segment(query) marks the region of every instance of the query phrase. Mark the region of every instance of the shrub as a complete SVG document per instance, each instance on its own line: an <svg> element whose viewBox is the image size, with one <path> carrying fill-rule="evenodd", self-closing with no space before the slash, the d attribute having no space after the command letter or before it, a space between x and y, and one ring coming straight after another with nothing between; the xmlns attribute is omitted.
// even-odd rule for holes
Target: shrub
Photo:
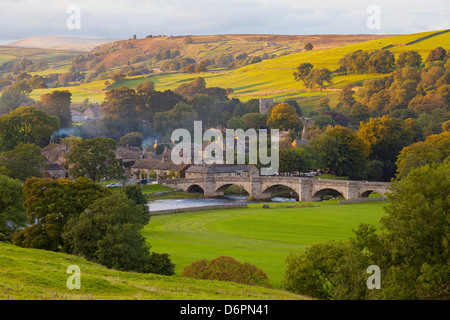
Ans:
<svg viewBox="0 0 450 320"><path fill-rule="evenodd" d="M222 256L210 261L204 259L197 261L186 267L184 269L180 276L197 279L212 280L227 281L250 285L255 285L267 287L273 287L269 282L267 274L263 271L255 266L248 263L241 263L231 257Z"/></svg>

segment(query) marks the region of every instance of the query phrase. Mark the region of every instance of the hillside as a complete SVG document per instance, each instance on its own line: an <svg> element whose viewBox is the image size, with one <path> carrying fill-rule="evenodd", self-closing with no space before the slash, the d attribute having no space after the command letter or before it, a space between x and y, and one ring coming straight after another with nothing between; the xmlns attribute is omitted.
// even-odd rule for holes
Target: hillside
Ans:
<svg viewBox="0 0 450 320"><path fill-rule="evenodd" d="M86 51L87 52L93 50L97 46L106 43L120 40L122 39L114 38L77 37L57 36L47 36L45 37L34 37L21 39L12 43L5 45L9 47L30 48L56 49L61 50Z"/></svg>
<svg viewBox="0 0 450 320"><path fill-rule="evenodd" d="M197 76L201 76L206 79L207 86L227 88L232 88L234 93L229 97L235 97L244 101L253 98L273 97L275 99L297 98L314 101L326 95L336 96L336 92L345 85L351 83L358 83L365 80L385 76L381 74L360 74L334 75L332 84L323 91L310 92L301 82L296 82L293 77L293 73L298 65L304 62L309 62L316 68L328 68L333 71L339 67L338 62L345 54L358 50L365 50L370 52L387 48L393 52L397 58L402 51L414 50L420 53L424 61L430 50L440 46L446 47L450 40L450 30L444 30L396 36L389 37L320 50L304 51L266 60L232 70L213 70L199 74L167 73L154 75L148 78L154 82L157 90L174 89L182 83L191 81ZM149 79L144 77L136 78L123 79L108 88L116 88L122 85L133 87Z"/></svg>
<svg viewBox="0 0 450 320"><path fill-rule="evenodd" d="M305 44L312 42L315 49L320 50L387 37L388 35L206 35L204 36L175 36L167 37L163 36L151 37L147 37L142 39L118 41L101 45L92 51L102 65L103 64L108 68L126 65L133 57L140 56L145 60L153 57L156 52L164 50L180 50L180 58L187 57L197 60L216 57L222 54L233 54L246 53L253 56L256 55L269 54L282 55L302 51ZM192 43L186 44L185 42L187 38L192 38Z"/></svg>
<svg viewBox="0 0 450 320"><path fill-rule="evenodd" d="M11 300L45 299L54 300L104 300L117 299L164 300L168 299L189 300L217 299L222 300L243 300L247 299L260 300L289 300L304 299L304 297L283 291L216 281L205 281L176 277L170 277L151 274L144 274L121 272L109 269L74 256L36 249L26 249L11 245L0 243L0 299ZM77 265L81 271L81 289L69 290L66 285L67 280L70 275L65 272L70 265Z"/></svg>
<svg viewBox="0 0 450 320"><path fill-rule="evenodd" d="M208 87L232 88L234 93L229 96L245 101L254 98L271 97L278 101L289 98L294 98L309 106L325 95L329 97L333 106L336 99L338 90L349 83L360 85L362 81L383 76L385 74L361 74L333 75L333 83L322 90L309 91L301 82L294 81L293 73L298 65L303 62L308 62L319 68L338 69L338 60L346 54L360 49L371 52L383 49L390 49L397 57L401 52L411 50L419 52L424 60L430 51L439 46L445 47L450 41L450 30L442 30L394 36L390 35L307 36L239 35L195 36L192 44L184 44L186 37L155 37L140 39L119 41L100 45L91 52L85 65L94 58L98 61L96 65L104 64L112 73L120 66L127 66L133 57L140 57L140 61L134 64L130 63L131 67L144 65L155 70L152 74L126 77L115 81L109 80L109 84L105 84L105 79L79 85L64 87L72 92L72 102L79 103L88 97L90 101L101 103L105 92L110 89L126 86L133 88L144 81L151 80L155 83L155 89L161 91L175 88L200 76L205 79ZM175 49L180 51L179 59L190 57L197 61L227 53L234 55L245 52L250 56L266 53L273 57L262 61L233 69L221 68L209 68L207 72L193 73L184 73L177 71L160 71L157 64L153 59L145 60L154 53L169 49ZM52 91L52 89L36 89L31 94L31 98L38 99L41 94ZM310 51L303 50L303 44L311 40L315 48ZM68 66L61 63L53 72L66 70ZM13 54L9 51L0 52L6 60ZM43 74L52 72L47 70ZM87 74L93 71L87 70Z"/></svg>

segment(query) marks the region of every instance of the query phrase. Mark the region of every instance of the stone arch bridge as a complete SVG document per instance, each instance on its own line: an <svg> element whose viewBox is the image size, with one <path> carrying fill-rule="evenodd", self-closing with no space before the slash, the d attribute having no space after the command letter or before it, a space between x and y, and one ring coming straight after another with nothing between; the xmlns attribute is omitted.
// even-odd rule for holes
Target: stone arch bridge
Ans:
<svg viewBox="0 0 450 320"><path fill-rule="evenodd" d="M164 180L165 186L181 189L187 193L199 188L203 190L205 197L211 197L220 196L224 194L225 189L232 185L239 186L246 190L250 196L256 200L263 200L270 199L273 193L280 189L280 187L288 187L297 193L299 201L316 201L321 200L322 196L328 191L333 190L338 192L346 199L355 199L368 197L371 192L376 192L384 196L390 187L390 183L384 182L360 181L329 179L294 177L256 176L250 177L212 177Z"/></svg>

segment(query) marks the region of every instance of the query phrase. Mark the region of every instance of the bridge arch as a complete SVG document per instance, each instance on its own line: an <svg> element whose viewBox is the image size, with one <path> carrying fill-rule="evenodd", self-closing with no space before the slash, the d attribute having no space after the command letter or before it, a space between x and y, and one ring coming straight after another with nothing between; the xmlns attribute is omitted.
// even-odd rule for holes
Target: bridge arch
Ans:
<svg viewBox="0 0 450 320"><path fill-rule="evenodd" d="M298 199L299 197L298 191L293 187L287 184L279 183L280 184L275 184L270 186L266 188L262 191L262 198L265 198L270 199L274 193L286 190L286 189L291 191L292 192L292 196Z"/></svg>
<svg viewBox="0 0 450 320"><path fill-rule="evenodd" d="M192 193L202 193L204 194L205 192L203 187L197 184L192 184L186 188L185 192Z"/></svg>
<svg viewBox="0 0 450 320"><path fill-rule="evenodd" d="M374 193L379 193L381 196L382 198L384 195L386 193L381 190L379 190L374 188L372 189L366 189L360 190L359 197L360 198L365 198L369 197L371 193L376 192Z"/></svg>
<svg viewBox="0 0 450 320"><path fill-rule="evenodd" d="M246 191L250 196L252 193L251 186L250 188L247 186L243 184L237 183L225 183L218 186L216 185L214 192L214 194L219 195L223 195L224 191L228 188L232 186L236 186L240 187Z"/></svg>
<svg viewBox="0 0 450 320"><path fill-rule="evenodd" d="M324 200L327 196L336 197L341 196L345 198L347 198L346 196L346 192L345 191L340 189L341 188L328 187L324 187L314 191L312 195L312 200L315 201L320 200Z"/></svg>

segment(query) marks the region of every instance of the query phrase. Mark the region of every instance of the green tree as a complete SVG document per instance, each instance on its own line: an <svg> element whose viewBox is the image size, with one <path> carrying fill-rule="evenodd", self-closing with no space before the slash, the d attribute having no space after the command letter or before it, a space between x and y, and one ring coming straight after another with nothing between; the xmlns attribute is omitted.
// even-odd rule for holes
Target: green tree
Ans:
<svg viewBox="0 0 450 320"><path fill-rule="evenodd" d="M115 140L108 138L99 137L94 139L87 139L77 144L73 149L68 157L69 169L70 174L76 178L79 177L86 177L97 183L102 179L111 180L124 178L124 171L114 153L117 145Z"/></svg>
<svg viewBox="0 0 450 320"><path fill-rule="evenodd" d="M380 220L382 233L377 235L373 227L370 232L361 232L361 227L356 231L357 235L355 243L364 251L371 261L379 265L384 276L383 281L383 288L376 296L380 299L439 299L448 300L450 296L448 289L449 285L450 273L448 267L449 262L448 247L450 224L448 219L450 198L449 191L450 162L446 161L440 164L429 164L414 169L403 179L394 183L388 196L389 203L386 208L386 215Z"/></svg>
<svg viewBox="0 0 450 320"><path fill-rule="evenodd" d="M294 77L296 81L301 81L305 82L306 77L307 77L313 68L313 65L309 63L302 63L297 67L297 71L295 72L294 73Z"/></svg>
<svg viewBox="0 0 450 320"><path fill-rule="evenodd" d="M46 157L41 153L41 148L34 144L19 144L12 150L5 152L0 159L0 167L4 167L8 175L12 178L22 181L32 177L42 177L42 172L41 170L45 168Z"/></svg>
<svg viewBox="0 0 450 320"><path fill-rule="evenodd" d="M315 244L308 248L302 253L289 255L286 262L285 276L283 280L283 287L287 290L320 299L356 300L368 297L368 290L365 284L366 281L363 268L367 268L367 262L363 255L354 247L348 242L329 241Z"/></svg>
<svg viewBox="0 0 450 320"><path fill-rule="evenodd" d="M410 50L412 51L404 51L400 53L396 63L397 68L410 67L419 67L422 61L422 58L420 54L416 51Z"/></svg>
<svg viewBox="0 0 450 320"><path fill-rule="evenodd" d="M339 60L338 65L345 68L346 72L356 74L354 73L361 74L367 69L367 68L366 64L369 59L369 55L366 51L360 50L358 50L347 54Z"/></svg>
<svg viewBox="0 0 450 320"><path fill-rule="evenodd" d="M306 45L305 43L304 49L308 51L312 50L313 49L313 45L311 43L307 43Z"/></svg>
<svg viewBox="0 0 450 320"><path fill-rule="evenodd" d="M133 200L138 206L142 206L142 224L146 225L150 220L150 213L149 209L147 205L148 202L146 196L142 193L142 189L140 185L134 184L126 184L123 188L122 190L124 194L125 194L127 198Z"/></svg>
<svg viewBox="0 0 450 320"><path fill-rule="evenodd" d="M302 117L303 115L302 111L299 104L298 103L295 99L288 99L282 102L285 103L286 103L294 107L295 108L297 113L299 117Z"/></svg>
<svg viewBox="0 0 450 320"><path fill-rule="evenodd" d="M57 117L53 116L49 116L46 112L39 110L34 107L19 107L8 114L0 117L0 150L10 150L21 143L25 144L34 143L41 147L47 145L52 134L59 129L59 121Z"/></svg>
<svg viewBox="0 0 450 320"><path fill-rule="evenodd" d="M161 270L155 270L149 246L140 232L143 226L143 208L121 192L97 200L77 217L72 217L65 226L62 236L71 253L82 256L87 259L118 270L150 273ZM174 265L168 261L169 270L165 270L166 275L174 275Z"/></svg>
<svg viewBox="0 0 450 320"><path fill-rule="evenodd" d="M267 120L268 118L266 114L254 113L248 113L244 115L243 115L241 119L247 124L248 128L259 129L265 128L266 126Z"/></svg>
<svg viewBox="0 0 450 320"><path fill-rule="evenodd" d="M164 112L160 112L155 114L153 122L154 129L160 131L163 135L167 135L172 133L175 129L179 128L183 128L189 130L193 130L193 123L198 117L197 113L192 106L188 104L183 102L179 102L172 108L174 109Z"/></svg>
<svg viewBox="0 0 450 320"><path fill-rule="evenodd" d="M368 107L359 102L355 102L345 113L348 117L350 121L350 124L354 125L358 125L362 122L363 122L367 121L370 117L371 116L370 111Z"/></svg>
<svg viewBox="0 0 450 320"><path fill-rule="evenodd" d="M19 107L27 105L33 105L35 101L28 96L33 90L31 86L27 82L23 81L21 82L14 82L13 84L5 86L1 91L2 93L0 99L0 112L5 113L9 112L18 108Z"/></svg>
<svg viewBox="0 0 450 320"><path fill-rule="evenodd" d="M245 121L238 117L231 117L227 122L227 128L232 129L241 129L246 130L248 129L248 125Z"/></svg>
<svg viewBox="0 0 450 320"><path fill-rule="evenodd" d="M355 133L348 128L337 125L333 128L328 128L325 132L314 137L311 142L311 146L315 152L320 158L320 163L319 165L321 169L328 170L342 176L348 176L352 178L362 179L365 178L367 160L369 153L368 145Z"/></svg>
<svg viewBox="0 0 450 320"><path fill-rule="evenodd" d="M17 180L12 179L4 175L0 175L0 241L11 241L13 233L18 231L22 228L26 227L27 221L27 215L23 204L26 198L23 192L23 185Z"/></svg>
<svg viewBox="0 0 450 320"><path fill-rule="evenodd" d="M405 179L394 182L391 191L387 194L389 202L385 208L386 214L380 220L381 229L380 233L373 225L362 224L354 231L355 237L348 242L338 242L332 241L315 244L299 254L291 254L286 261L286 268L283 286L287 290L321 299L372 299L405 300L421 299L432 300L448 300L450 296L448 288L450 279L448 247L450 224L448 217L449 211L450 196L448 191L450 187L450 164L448 160L440 164L429 164L412 170ZM366 270L369 265L380 266L382 278L382 290L371 290L366 287L367 274Z"/></svg>
<svg viewBox="0 0 450 320"><path fill-rule="evenodd" d="M13 239L13 244L24 247L58 251L64 250L65 245L61 237L63 228L70 217L79 215L82 212L95 200L108 194L109 190L85 178L80 178L74 181L66 179L57 180L42 178L30 178L25 182L23 191L26 196L25 206L28 219L29 226L15 233Z"/></svg>
<svg viewBox="0 0 450 320"><path fill-rule="evenodd" d="M387 50L380 50L370 56L366 63L368 70L369 73L387 73L391 71L395 64L395 59L394 55L391 51Z"/></svg>
<svg viewBox="0 0 450 320"><path fill-rule="evenodd" d="M118 145L121 146L132 146L141 147L143 142L144 137L142 133L138 132L130 132L120 138Z"/></svg>
<svg viewBox="0 0 450 320"><path fill-rule="evenodd" d="M325 87L325 83L330 84L332 83L332 79L331 75L332 73L329 69L325 68L321 68L323 69L314 69L306 76L305 81L305 85L311 89L312 89L317 86L319 86L321 90Z"/></svg>
<svg viewBox="0 0 450 320"><path fill-rule="evenodd" d="M115 130L122 132L132 132L139 131L139 125L137 108L137 99L135 90L124 86L117 89L112 89L106 92L105 95L104 106L102 110L104 114L105 123L109 124L109 129L115 127Z"/></svg>
<svg viewBox="0 0 450 320"><path fill-rule="evenodd" d="M286 149L282 148L280 149L279 160L280 163L279 172L297 172L295 171L301 172L308 171L315 168L317 164L315 160L311 154L305 149L301 147L297 147L295 148Z"/></svg>

